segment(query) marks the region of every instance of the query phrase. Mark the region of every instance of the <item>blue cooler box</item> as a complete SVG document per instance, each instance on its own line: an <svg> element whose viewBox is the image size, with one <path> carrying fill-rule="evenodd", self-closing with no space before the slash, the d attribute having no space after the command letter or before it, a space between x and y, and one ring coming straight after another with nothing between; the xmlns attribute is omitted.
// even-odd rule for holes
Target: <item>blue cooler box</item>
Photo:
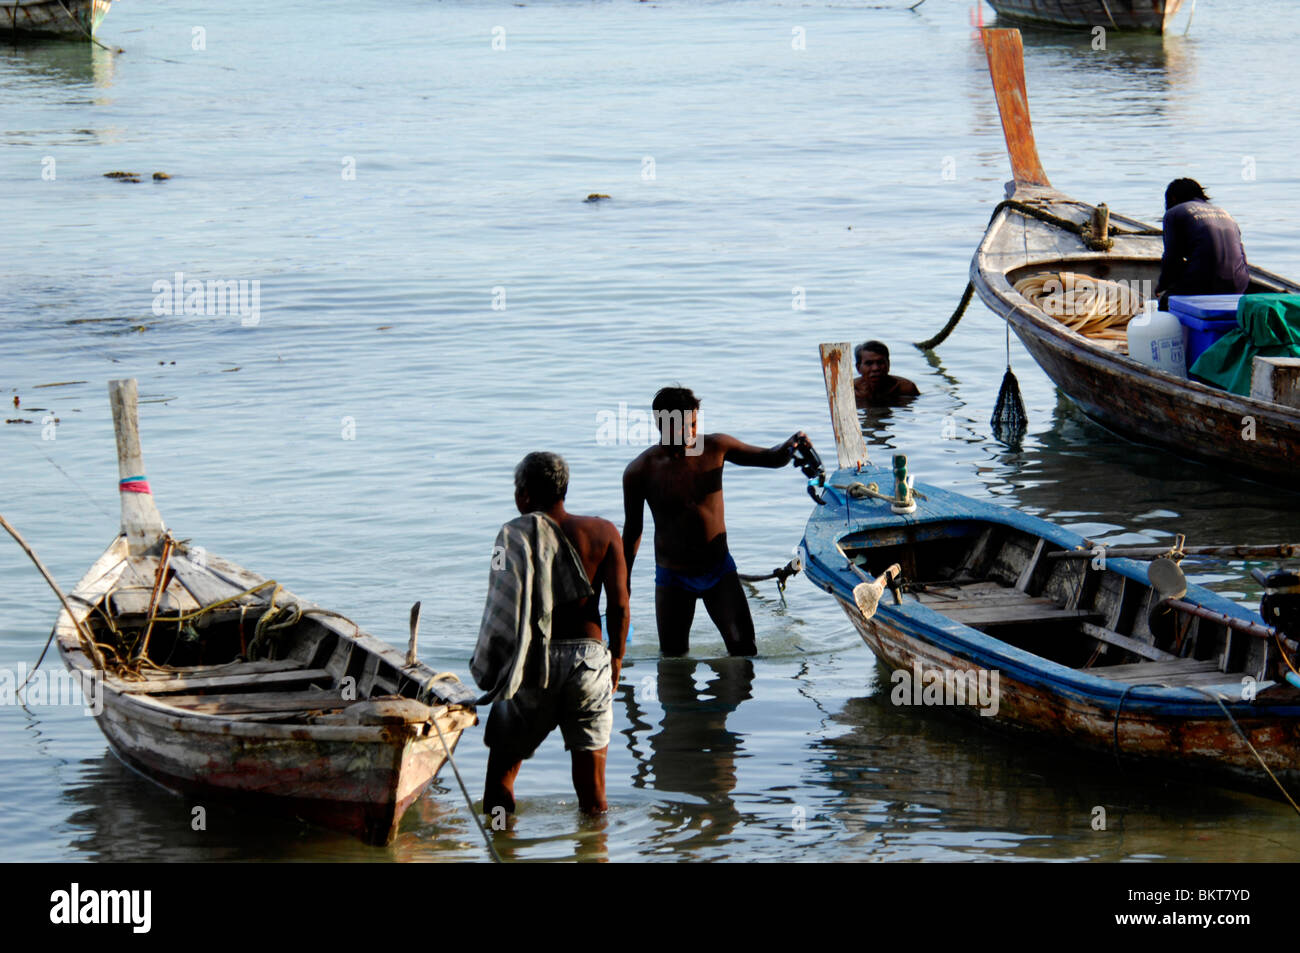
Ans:
<svg viewBox="0 0 1300 953"><path fill-rule="evenodd" d="M1241 295L1236 294L1189 296L1169 296L1169 310L1183 326L1186 361L1189 369L1201 354L1229 331L1237 326L1237 306Z"/></svg>

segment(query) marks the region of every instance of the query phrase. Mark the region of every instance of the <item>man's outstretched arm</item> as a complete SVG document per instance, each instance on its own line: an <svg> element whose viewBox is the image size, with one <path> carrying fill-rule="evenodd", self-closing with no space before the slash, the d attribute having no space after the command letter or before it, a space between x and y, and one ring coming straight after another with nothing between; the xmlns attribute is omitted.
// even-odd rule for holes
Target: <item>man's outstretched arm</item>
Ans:
<svg viewBox="0 0 1300 953"><path fill-rule="evenodd" d="M765 449L750 445L726 434L717 434L712 436L724 448L724 460L742 466L773 468L779 468L789 463L796 447L804 446L811 447L811 443L805 432L799 431L783 442L769 449Z"/></svg>

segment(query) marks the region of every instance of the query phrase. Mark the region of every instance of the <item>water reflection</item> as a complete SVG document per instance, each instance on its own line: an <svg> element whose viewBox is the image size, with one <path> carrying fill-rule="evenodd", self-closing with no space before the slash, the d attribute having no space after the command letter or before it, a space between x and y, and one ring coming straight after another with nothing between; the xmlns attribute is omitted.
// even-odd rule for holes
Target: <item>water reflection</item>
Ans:
<svg viewBox="0 0 1300 953"><path fill-rule="evenodd" d="M115 54L94 44L65 41L42 41L10 37L0 38L0 75L5 77L5 83L12 86L25 80L36 86L68 86L87 85L105 89L112 85L115 67Z"/></svg>
<svg viewBox="0 0 1300 953"><path fill-rule="evenodd" d="M1179 32L1161 35L1106 29L1103 35L1087 29L1054 29L1017 23L995 23L994 26L1013 26L1021 30L1027 71L1032 73L1036 67L1067 73L1078 73L1081 81L1095 83L1100 74L1118 74L1130 83L1134 78L1147 81L1150 89L1167 92L1189 86L1195 79L1194 43Z"/></svg>
<svg viewBox="0 0 1300 953"><path fill-rule="evenodd" d="M885 689L872 696L850 699L834 718L850 730L819 745L824 758L817 783L833 791L827 811L841 832L840 846L870 859L1067 859L1290 860L1300 858L1300 846L1291 834L1295 818L1286 804L1210 786L1171 782L1118 767L1104 758L1083 758L1055 744L1012 737L946 710L894 707ZM1096 829L1097 807L1105 809L1105 830ZM882 684L888 687L888 675L880 668ZM1171 825L1182 833L1170 837Z"/></svg>
<svg viewBox="0 0 1300 953"><path fill-rule="evenodd" d="M659 659L652 698L647 694L647 702L657 701L663 712L658 731L648 736L648 754L636 746L636 734L653 729L632 690L623 694L632 728L628 734L638 767L632 782L635 788L649 788L661 793L689 795L690 800L662 798L649 808L656 827L655 841L670 840L675 850L710 847L735 831L744 819L732 797L737 781L737 757L744 757L743 736L727 728L728 717L753 695L754 663L748 658L693 659L687 658ZM704 685L699 686L696 671L703 670Z"/></svg>

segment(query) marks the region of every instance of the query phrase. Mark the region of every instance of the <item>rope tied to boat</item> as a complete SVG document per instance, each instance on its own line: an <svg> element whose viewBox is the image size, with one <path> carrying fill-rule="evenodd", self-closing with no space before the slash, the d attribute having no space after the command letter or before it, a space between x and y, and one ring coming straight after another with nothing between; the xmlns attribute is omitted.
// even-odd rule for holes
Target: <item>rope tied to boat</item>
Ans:
<svg viewBox="0 0 1300 953"><path fill-rule="evenodd" d="M738 578L742 581L753 583L774 579L776 580L781 603L785 606L785 590L788 579L801 571L803 567L801 557L797 556L788 561L785 565L765 574L758 575L744 574L738 574Z"/></svg>
<svg viewBox="0 0 1300 953"><path fill-rule="evenodd" d="M1110 224L1106 229L1106 234L1099 237L1092 234L1091 223L1078 223L1052 213L1034 204L1014 199L1005 199L996 205L989 219L989 226L1003 210L1010 208L1025 215L1055 226L1079 236L1091 251L1109 251L1113 246L1113 236L1158 236L1163 234L1162 230L1150 228L1134 230L1122 229ZM933 349L943 342L954 330L967 309L973 297L974 283L969 281L956 309L943 328L931 338L915 343L916 348L924 351ZM1079 205L1095 213L1098 207Z"/></svg>
<svg viewBox="0 0 1300 953"><path fill-rule="evenodd" d="M1186 686L1212 700L1218 705L1247 748L1295 811L1300 815L1300 807L1268 766L1224 703L1223 696L1218 692L1213 693L1198 686ZM1117 766L1124 767L1120 758L1119 735L1119 723L1125 699L1132 690L1143 687L1154 688L1166 688L1170 686L1159 683L1128 684L1121 694L1116 710L1113 726L1113 748Z"/></svg>
<svg viewBox="0 0 1300 953"><path fill-rule="evenodd" d="M1189 686L1200 693L1214 700L1237 732L1248 749L1296 812L1300 815L1300 807L1270 769L1226 706L1221 695L1195 686Z"/></svg>
<svg viewBox="0 0 1300 953"><path fill-rule="evenodd" d="M274 660L280 648L280 644L284 631L298 624L303 615L302 607L297 602L275 607L273 594L270 607L259 617L255 626L254 635L247 648L247 657L251 660L259 659L259 653L265 652L264 659Z"/></svg>

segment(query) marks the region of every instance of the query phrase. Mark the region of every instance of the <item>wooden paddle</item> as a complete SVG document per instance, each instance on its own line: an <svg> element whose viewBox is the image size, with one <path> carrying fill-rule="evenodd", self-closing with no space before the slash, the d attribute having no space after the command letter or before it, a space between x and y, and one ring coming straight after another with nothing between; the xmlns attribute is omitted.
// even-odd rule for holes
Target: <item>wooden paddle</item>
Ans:
<svg viewBox="0 0 1300 953"><path fill-rule="evenodd" d="M1018 29L985 29L981 31L984 43L1014 180L1017 185L1051 187L1039 160L1029 113L1024 72L1022 38Z"/></svg>
<svg viewBox="0 0 1300 953"><path fill-rule="evenodd" d="M865 580L856 586L853 592L855 603L864 617L869 619L874 616L886 587L889 587L894 597L895 604L901 604L896 581L901 572L900 564L892 564L879 577L872 579L854 564L850 564L854 571Z"/></svg>

